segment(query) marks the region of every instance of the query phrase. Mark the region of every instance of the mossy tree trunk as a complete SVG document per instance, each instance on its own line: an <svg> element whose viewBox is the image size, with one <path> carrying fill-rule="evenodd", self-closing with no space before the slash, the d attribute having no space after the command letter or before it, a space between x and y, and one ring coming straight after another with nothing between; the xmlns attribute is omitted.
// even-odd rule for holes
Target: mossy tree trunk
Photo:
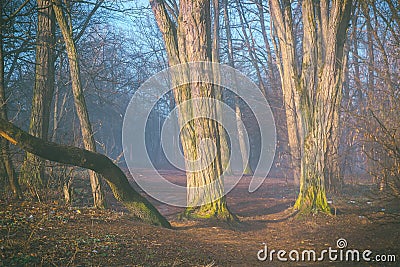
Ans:
<svg viewBox="0 0 400 267"><path fill-rule="evenodd" d="M64 39L66 49L69 63L71 80L75 106L81 129L83 142L85 149L96 152L96 145L91 125L84 95L81 83L79 62L75 44L72 34L72 26L68 24L62 9L62 5L60 0L53 0L53 7L55 15L57 21ZM94 206L98 208L104 208L106 204L100 178L95 172L89 171L89 174L92 191Z"/></svg>
<svg viewBox="0 0 400 267"><path fill-rule="evenodd" d="M318 1L306 0L302 2L303 30L302 57L301 69L298 69L292 23L291 2L287 0L281 2L277 0L270 0L271 17L273 21L274 30L279 40L277 46L280 52L280 65L278 65L283 83L291 83L298 97L298 101L301 129L302 151L300 181L300 191L294 207L304 213L313 212L331 212L326 199L325 180L329 166L328 162L332 156L329 152L328 147L337 124L343 79L343 71L345 60L344 45L352 8L352 1ZM292 73L291 77L287 77L284 73Z"/></svg>
<svg viewBox="0 0 400 267"><path fill-rule="evenodd" d="M216 107L210 102L190 102L181 106L178 111L179 121L181 128L181 141L185 158L187 181L187 195L188 207L185 215L196 217L207 218L213 217L228 220L234 219L227 206L225 197L222 173L221 150L217 123L213 120L202 118L192 119L199 115L204 114L205 109L210 116L216 113ZM151 0L150 2L158 25L164 39L170 66L183 63L201 61L211 61L211 32L210 1L204 0L197 0L193 1L185 0L179 2L179 15L176 24L170 17L167 11L165 2L161 0ZM214 85L208 83L199 82L175 87L174 91L175 102L179 105L187 100L198 98L211 99L216 97ZM212 142L215 146L211 145L201 144L205 139ZM174 82L179 83L180 77L173 77ZM197 171L199 165L206 166ZM207 185L206 189L202 188Z"/></svg>
<svg viewBox="0 0 400 267"><path fill-rule="evenodd" d="M31 135L47 140L49 127L50 115L50 109L53 97L55 77L55 68L54 64L55 58L55 19L50 0L37 0L37 6L38 10L37 23L36 52L35 78L30 119L29 132ZM21 172L22 181L27 185L34 195L38 195L38 190L46 185L44 162L41 158L29 153L27 153Z"/></svg>
<svg viewBox="0 0 400 267"><path fill-rule="evenodd" d="M122 203L133 215L145 222L169 228L171 228L169 223L148 200L135 191L127 179L125 175L110 159L103 155L98 153L76 147L60 145L55 143L42 140L25 132L6 120L0 118L0 136L26 151L41 157L45 159L57 162L86 168L96 172L104 177L111 189L116 199Z"/></svg>

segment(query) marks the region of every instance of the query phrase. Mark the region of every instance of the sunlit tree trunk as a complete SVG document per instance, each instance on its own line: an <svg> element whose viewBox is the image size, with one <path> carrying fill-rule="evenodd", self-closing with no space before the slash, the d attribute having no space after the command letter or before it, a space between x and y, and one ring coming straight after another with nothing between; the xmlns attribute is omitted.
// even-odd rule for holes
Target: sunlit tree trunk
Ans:
<svg viewBox="0 0 400 267"><path fill-rule="evenodd" d="M53 11L50 0L37 0L38 11L37 24L36 56L35 75L35 82L33 90L33 94L29 129L29 133L36 137L42 138L43 140L47 140L49 127L50 113L50 109L54 90L55 74L55 68L54 64L55 56L55 20ZM37 195L38 189L46 185L45 171L43 159L27 152L26 158L21 173L22 180L26 183L34 195Z"/></svg>
<svg viewBox="0 0 400 267"><path fill-rule="evenodd" d="M302 139L304 143L301 161L300 192L294 207L304 213L321 211L330 213L330 209L327 203L325 188L325 179L327 167L328 145L335 127L335 117L338 113L342 90L344 58L344 45L346 37L346 32L350 19L352 4L352 0L342 1L323 1L317 2L310 0L302 1L303 31L303 37L301 73L298 71L296 57L288 57L282 51L287 50L290 54L295 55L295 46L287 46L295 42L285 42L284 35L294 36L292 27L284 27L292 23L291 5L290 1L283 1L283 5L277 0L270 0L270 7L275 31L278 35L281 54L281 74L292 69L295 75L291 78L294 83L294 88L299 96L299 108L302 130Z"/></svg>
<svg viewBox="0 0 400 267"><path fill-rule="evenodd" d="M53 7L55 15L57 21L64 39L66 49L68 57L74 100L75 106L80 124L81 128L83 142L85 149L95 152L96 148L95 142L91 125L83 91L81 84L80 71L78 57L74 40L72 34L72 27L68 24L63 11L61 2L58 0L53 0ZM89 170L89 174L93 197L94 206L98 208L104 208L106 204L100 178L95 172Z"/></svg>
<svg viewBox="0 0 400 267"><path fill-rule="evenodd" d="M235 217L229 212L224 194L222 171L221 154L218 139L218 126L214 120L204 118L192 119L205 109L212 115L217 108L209 103L201 107L197 102L188 105L184 105L178 109L179 122L181 126L181 140L187 169L193 169L191 161L200 159L201 164L207 162L206 167L198 171L187 171L187 193L188 207L185 215L206 218L214 217L226 220L231 220ZM163 36L168 56L170 67L177 64L198 61L211 61L211 50L212 46L211 34L210 1L204 0L191 1L187 0L180 1L179 15L177 25L172 21L166 10L165 2L161 0L150 0L151 5L159 28ZM194 98L215 98L215 90L211 84L202 82L175 87L173 91L177 105ZM216 149L211 145L201 145L202 140L208 140L216 145ZM207 184L212 185L206 191L200 188ZM174 81L179 83L179 77L173 77ZM190 122L184 124L185 120Z"/></svg>
<svg viewBox="0 0 400 267"><path fill-rule="evenodd" d="M289 149L291 157L291 166L293 171L294 181L296 185L300 185L300 171L301 149L303 144L302 139L302 127L299 112L300 99L299 94L296 88L298 85L298 72L296 64L297 55L295 47L296 47L296 43L293 31L292 13L290 6L290 1L284 0L281 8L281 3L278 1L270 1L271 19L273 26L271 29L271 37L277 55L276 56L277 65L280 76L283 95L283 100L285 109Z"/></svg>
<svg viewBox="0 0 400 267"><path fill-rule="evenodd" d="M18 199L22 197L22 193L19 185L17 176L15 172L10 153L9 149L9 145L6 140L2 139L0 142L1 155L0 164L1 164L0 168L4 169L4 175L9 184L11 190L15 199ZM2 15L3 13L3 4L4 3L0 2L0 118L6 120L7 120L7 107L5 90L4 71L4 62L3 39L3 30L4 24Z"/></svg>

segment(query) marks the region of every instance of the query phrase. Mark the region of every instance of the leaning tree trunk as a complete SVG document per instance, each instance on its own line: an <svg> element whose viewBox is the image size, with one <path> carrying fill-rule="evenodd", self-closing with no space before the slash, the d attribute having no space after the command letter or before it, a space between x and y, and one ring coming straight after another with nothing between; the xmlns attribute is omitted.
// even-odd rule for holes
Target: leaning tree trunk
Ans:
<svg viewBox="0 0 400 267"><path fill-rule="evenodd" d="M15 172L10 153L9 148L8 142L4 140L0 140L1 157L0 164L2 164L4 168L4 174L7 179L14 198L18 199L22 197L22 193L19 185L17 176ZM7 106L5 92L4 70L3 35L3 28L4 26L2 14L3 14L3 3L0 3L0 118L6 120L7 120Z"/></svg>
<svg viewBox="0 0 400 267"><path fill-rule="evenodd" d="M51 6L51 0L37 0L38 9L37 28L36 54L35 77L35 82L33 92L32 104L29 129L29 133L44 140L48 140L48 134L50 115L50 109L54 90L55 74L54 64L55 58L55 23L54 12ZM46 185L44 162L41 158L29 153L27 153L21 172L22 179L28 186L33 193L37 195L37 189Z"/></svg>
<svg viewBox="0 0 400 267"><path fill-rule="evenodd" d="M103 155L98 153L76 147L60 145L55 143L42 140L25 132L6 120L0 118L0 136L4 138L13 144L29 152L45 159L61 163L68 164L85 168L90 169L102 175L109 185L116 199L122 203L134 216L145 222L169 228L172 228L169 223L148 200L135 191L120 168L113 163L110 159Z"/></svg>
<svg viewBox="0 0 400 267"><path fill-rule="evenodd" d="M75 107L76 109L81 128L83 142L85 149L96 152L96 147L85 99L81 84L80 71L78 57L74 40L73 41L72 30L68 25L63 13L61 3L59 0L53 0L53 7L56 19L58 23L63 36L66 47L69 63ZM94 205L96 208L104 208L106 205L104 194L99 176L95 172L89 171L90 183L91 183Z"/></svg>

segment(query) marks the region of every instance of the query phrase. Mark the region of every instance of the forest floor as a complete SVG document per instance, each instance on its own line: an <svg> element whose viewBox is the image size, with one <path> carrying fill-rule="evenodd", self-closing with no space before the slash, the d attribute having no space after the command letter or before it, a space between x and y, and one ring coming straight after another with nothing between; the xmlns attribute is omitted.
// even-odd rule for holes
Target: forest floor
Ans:
<svg viewBox="0 0 400 267"><path fill-rule="evenodd" d="M156 203L157 208L170 220L173 230L146 225L131 218L118 203L109 196L110 210L98 210L88 207L90 199L89 186L80 189L75 181L76 200L73 207L66 208L56 200L59 195L42 202L0 200L0 266L252 266L400 266L400 201L384 198L378 194L374 186L363 184L346 185L341 195L328 196L334 215L330 216L321 214L305 217L293 216L290 208L294 202L296 195L293 185L287 183L285 179L268 178L256 192L248 193L249 178L244 177L227 197L230 209L241 219L239 224L231 225L217 221L191 220L177 220L182 209ZM315 250L318 258L323 249L338 249L337 239L345 239L348 245L342 251L357 249L361 253L365 250L371 250L370 262L363 261L362 254L360 262L342 261L330 261L326 253L324 261L305 261L301 261L303 250ZM280 262L275 252L273 260L259 261L256 254L264 249L267 244L268 254L273 250L299 251L300 262ZM185 176L178 172L163 172L173 180L184 180ZM375 255L380 255L382 259L392 260L390 255L395 255L396 262L377 263ZM264 250L258 256L264 256Z"/></svg>

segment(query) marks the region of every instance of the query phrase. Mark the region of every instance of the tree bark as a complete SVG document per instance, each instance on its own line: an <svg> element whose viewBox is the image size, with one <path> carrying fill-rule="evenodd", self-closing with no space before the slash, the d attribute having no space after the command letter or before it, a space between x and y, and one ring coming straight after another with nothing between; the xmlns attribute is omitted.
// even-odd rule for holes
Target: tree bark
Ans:
<svg viewBox="0 0 400 267"><path fill-rule="evenodd" d="M96 147L85 99L81 84L80 71L78 57L74 40L73 41L72 30L68 25L62 9L60 0L53 0L53 8L55 15L57 21L64 39L69 62L70 72L72 84L72 88L77 115L80 123L83 141L85 149L96 152ZM97 208L105 208L106 204L100 179L96 173L89 171L90 183L91 183L94 205Z"/></svg>
<svg viewBox="0 0 400 267"><path fill-rule="evenodd" d="M275 0L270 1L271 23L271 37L277 55L276 56L277 65L280 76L286 117L289 149L291 157L291 165L293 172L294 182L295 186L300 184L300 163L302 152L301 150L303 145L301 120L299 113L300 99L298 91L296 89L298 86L298 74L296 58L297 58L296 49L295 50L296 44L293 32L292 12L290 6L290 1L286 0L282 1L282 10L279 1ZM279 41L278 43L276 40L276 36Z"/></svg>
<svg viewBox="0 0 400 267"><path fill-rule="evenodd" d="M332 160L332 155L328 154L329 143L338 126L339 106L341 100L343 79L343 70L345 62L344 54L344 45L352 8L352 1L333 2L328 12L328 7L323 1L319 7L312 0L303 1L303 23L304 27L302 77L300 92L301 98L301 113L303 121L304 145L304 152L302 164L301 183L300 193L294 207L305 212L311 211L316 212L320 211L330 213L326 198L324 181L328 166L327 161ZM316 23L320 25L321 32L317 30ZM315 88L308 88L311 83Z"/></svg>
<svg viewBox="0 0 400 267"><path fill-rule="evenodd" d="M55 74L55 68L54 64L55 58L55 20L53 11L50 0L37 0L38 11L37 26L36 54L35 77L35 82L33 92L32 104L29 129L29 133L34 136L47 140L49 127L50 115L50 109L54 90ZM35 195L38 189L46 185L45 171L43 159L29 153L27 153L21 173L22 179L28 186Z"/></svg>
<svg viewBox="0 0 400 267"><path fill-rule="evenodd" d="M223 188L221 153L218 138L218 126L213 120L195 117L204 113L204 108L211 115L216 113L216 107L206 102L199 103L195 101L181 106L178 110L179 121L181 128L181 141L185 158L187 180L187 195L188 207L184 215L205 218L218 218L226 220L231 220L235 218L230 212L227 206ZM194 1L184 0L179 2L180 7L177 27L173 22L166 11L165 4L162 0L151 0L150 2L159 28L163 36L166 48L170 66L182 63L201 61L211 61L211 33L210 0L198 0ZM177 105L194 98L201 98L206 99L215 98L215 91L212 85L204 82L199 82L188 85L176 86L173 91ZM212 150L214 146L200 145L203 140L209 140L216 145L216 151ZM197 159L202 166L208 166L196 171L189 171L197 168ZM207 191L201 188L206 185L210 185ZM179 82L180 77L173 77L175 82Z"/></svg>
<svg viewBox="0 0 400 267"><path fill-rule="evenodd" d="M28 134L11 123L4 119L0 119L0 136L4 138L10 142L26 151L41 157L45 159L57 162L86 168L96 172L103 176L109 185L116 199L122 203L134 216L148 223L165 227L172 228L169 223L157 210L149 201L133 189L123 172L110 159L103 155L98 153L76 147L60 145L55 143L46 141Z"/></svg>
<svg viewBox="0 0 400 267"><path fill-rule="evenodd" d="M306 0L302 2L303 29L303 40L301 74L298 70L293 39L291 4L288 0L283 1L283 5L277 0L270 0L271 15L274 23L274 28L279 40L280 63L279 68L283 84L292 83L298 97L297 106L300 112L301 126L301 140L304 140L301 161L300 192L294 207L304 213L321 211L329 213L330 209L326 201L325 181L329 158L328 148L338 120L339 104L341 99L343 76L343 67L345 63L343 50L346 37L346 32L350 19L352 4L351 0L328 3L330 1L318 1ZM295 75L286 76L287 72Z"/></svg>
<svg viewBox="0 0 400 267"><path fill-rule="evenodd" d="M217 114L219 122L218 127L219 139L221 154L221 159L223 171L226 176L232 174L232 169L230 163L230 149L228 140L228 136L222 124L223 122L223 117L221 105L217 105ZM212 52L212 61L216 63L220 63L219 47L220 49L219 32L220 22L219 15L220 9L219 0L213 0L213 6L214 16ZM214 72L214 77L215 99L222 102L223 102L223 88L222 88L215 84L218 83L220 79L220 74L218 68L212 72Z"/></svg>

